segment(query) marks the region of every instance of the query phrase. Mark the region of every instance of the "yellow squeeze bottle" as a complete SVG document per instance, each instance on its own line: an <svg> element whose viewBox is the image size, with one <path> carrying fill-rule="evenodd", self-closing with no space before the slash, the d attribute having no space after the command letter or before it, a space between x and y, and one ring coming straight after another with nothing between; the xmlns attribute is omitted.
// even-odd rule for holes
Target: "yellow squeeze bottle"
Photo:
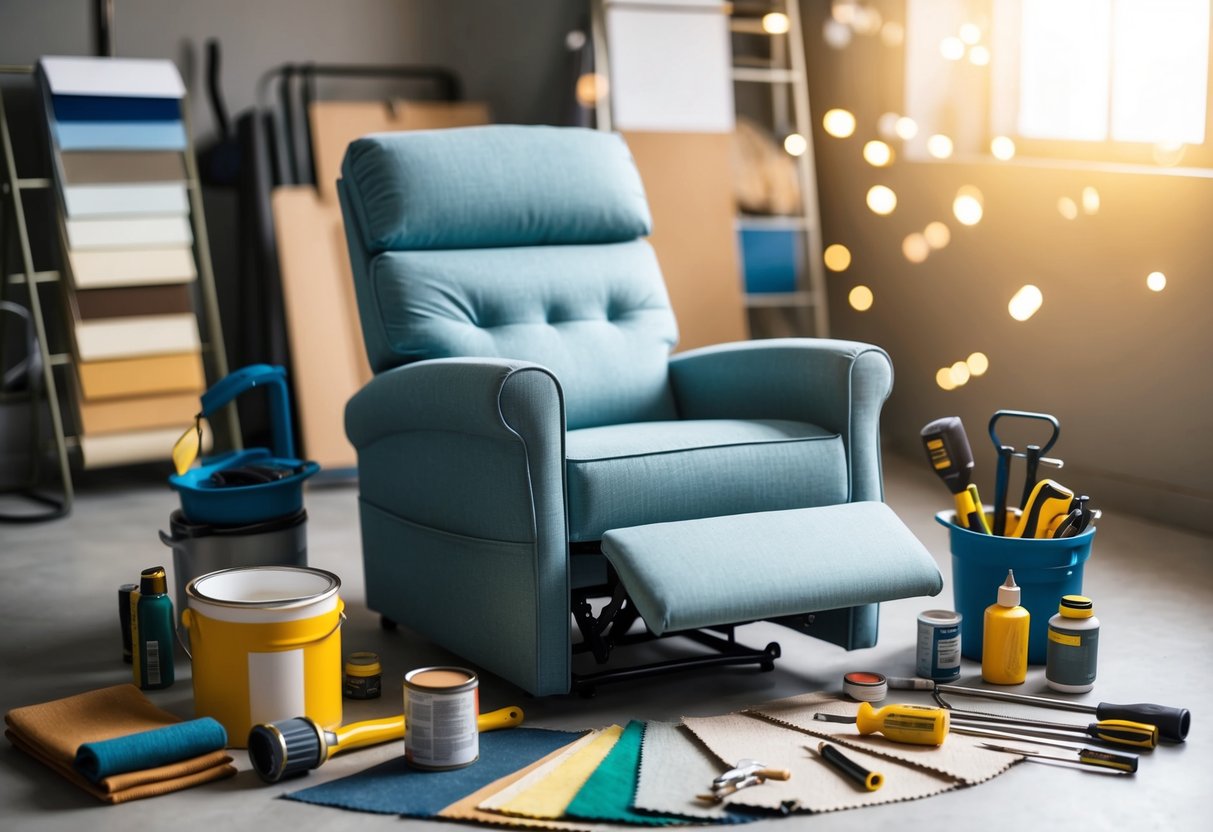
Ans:
<svg viewBox="0 0 1213 832"><path fill-rule="evenodd" d="M982 664L982 677L987 683L1009 685L1022 683L1026 680L1030 614L1020 603L1021 590L1014 580L1013 571L1009 570L1005 583L998 588L998 601L985 609L983 629Z"/></svg>

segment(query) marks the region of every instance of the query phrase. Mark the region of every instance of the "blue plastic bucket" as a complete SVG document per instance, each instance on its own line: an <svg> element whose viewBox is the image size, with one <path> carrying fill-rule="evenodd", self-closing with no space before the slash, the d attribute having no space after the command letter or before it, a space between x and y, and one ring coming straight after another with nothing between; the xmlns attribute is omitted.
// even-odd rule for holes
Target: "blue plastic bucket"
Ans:
<svg viewBox="0 0 1213 832"><path fill-rule="evenodd" d="M1061 596L1068 594L1082 594L1083 568L1090 555L1095 526L1091 527L1078 536L1058 539L1023 539L975 533L953 523L954 511L936 513L936 521L948 528L952 558L952 575L955 609L962 614L961 633L961 648L963 657L977 661L981 660L985 608L997 601L997 588L1004 583L1008 570L1013 570L1016 582L1021 588L1021 604L1030 612L1029 664L1044 664L1046 660L1048 621L1057 611Z"/></svg>

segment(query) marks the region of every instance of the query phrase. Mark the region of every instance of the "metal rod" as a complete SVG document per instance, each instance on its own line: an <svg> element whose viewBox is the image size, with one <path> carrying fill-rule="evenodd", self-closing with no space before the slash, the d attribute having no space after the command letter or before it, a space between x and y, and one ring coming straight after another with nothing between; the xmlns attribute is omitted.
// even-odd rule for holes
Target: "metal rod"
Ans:
<svg viewBox="0 0 1213 832"><path fill-rule="evenodd" d="M945 693L949 692L998 700L1048 706L1059 709L1087 713L1096 713L1096 707L1084 703L1050 698L1035 695L1021 694L984 689L979 689L947 684L936 684L935 689Z"/></svg>
<svg viewBox="0 0 1213 832"><path fill-rule="evenodd" d="M0 94L0 143L3 147L4 159L9 185L12 209L19 242L23 270L26 277L31 314L43 361L43 379L57 452L64 497L63 502L64 513L71 510L74 493L59 397L54 372L54 366L50 358L46 329L37 284L33 276L37 273L34 266L13 148L2 94ZM34 448L33 452L38 455L42 450Z"/></svg>

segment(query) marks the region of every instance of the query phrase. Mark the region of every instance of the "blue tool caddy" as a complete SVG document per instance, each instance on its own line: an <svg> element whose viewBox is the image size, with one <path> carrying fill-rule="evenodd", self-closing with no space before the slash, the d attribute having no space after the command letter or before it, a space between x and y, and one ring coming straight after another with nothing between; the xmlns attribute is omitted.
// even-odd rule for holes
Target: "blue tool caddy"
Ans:
<svg viewBox="0 0 1213 832"><path fill-rule="evenodd" d="M286 374L283 367L259 364L244 367L228 375L202 395L200 416L207 417L242 394L256 387L265 387L268 395L273 449L253 448L228 452L203 459L200 464L182 474L169 476L169 485L180 494L182 512L190 522L223 526L249 524L298 513L303 507L303 482L320 470L317 462L295 459ZM280 478L240 485L235 474L250 471L271 471Z"/></svg>

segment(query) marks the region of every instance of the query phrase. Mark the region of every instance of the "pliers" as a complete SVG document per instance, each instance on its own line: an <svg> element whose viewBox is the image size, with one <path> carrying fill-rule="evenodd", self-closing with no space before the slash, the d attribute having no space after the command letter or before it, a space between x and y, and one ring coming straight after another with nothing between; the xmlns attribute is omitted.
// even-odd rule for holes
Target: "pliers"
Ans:
<svg viewBox="0 0 1213 832"><path fill-rule="evenodd" d="M741 759L737 764L714 779L711 786L711 794L699 794L698 799L714 802L719 802L728 796L744 788L763 784L767 779L788 780L791 776L790 770L782 769L771 769L764 763L751 759Z"/></svg>

